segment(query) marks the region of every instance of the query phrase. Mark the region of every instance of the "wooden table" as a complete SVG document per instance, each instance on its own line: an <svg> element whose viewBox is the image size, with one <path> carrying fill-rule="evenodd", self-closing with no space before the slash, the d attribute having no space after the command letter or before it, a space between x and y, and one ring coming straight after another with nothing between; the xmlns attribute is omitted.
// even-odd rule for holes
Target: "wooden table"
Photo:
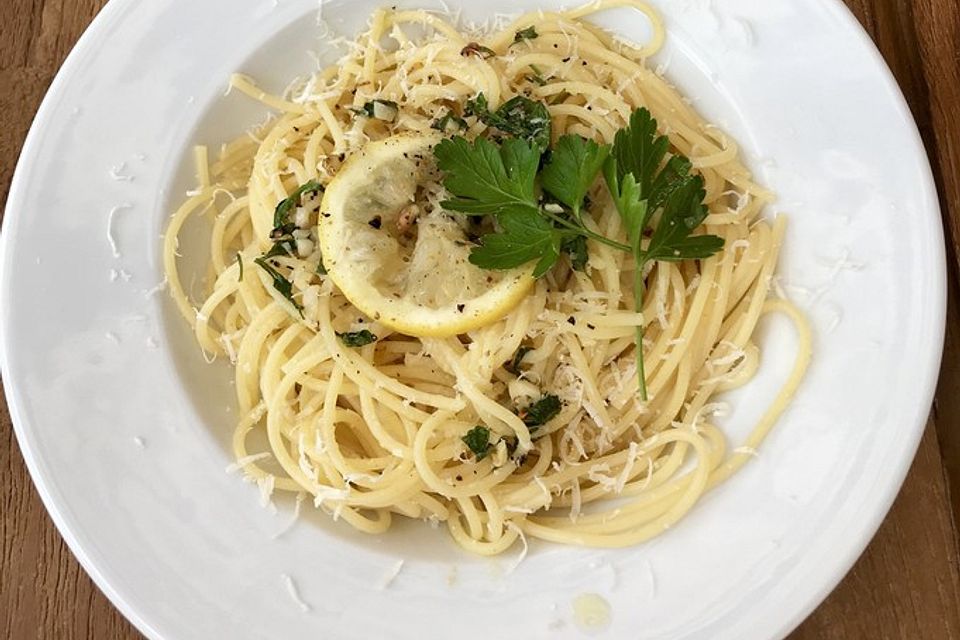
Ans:
<svg viewBox="0 0 960 640"><path fill-rule="evenodd" d="M960 3L956 0L845 0L878 45L900 83L919 124L937 178L947 235L951 277L947 343L938 396L917 456L899 498L869 547L842 584L791 637L795 640L832 639L960 639L960 536L956 525L960 519L960 315L957 304L958 248L960 244ZM87 638L99 640L141 637L97 589L75 561L46 514L24 467L4 403L0 414L0 640ZM0 119L0 208L5 202L17 155L39 102L66 54L105 0L0 0Z"/></svg>

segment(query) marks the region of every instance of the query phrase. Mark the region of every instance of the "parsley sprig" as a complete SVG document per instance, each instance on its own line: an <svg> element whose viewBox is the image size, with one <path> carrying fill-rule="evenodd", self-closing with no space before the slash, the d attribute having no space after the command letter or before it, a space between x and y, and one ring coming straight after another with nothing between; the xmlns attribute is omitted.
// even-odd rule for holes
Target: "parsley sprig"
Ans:
<svg viewBox="0 0 960 640"><path fill-rule="evenodd" d="M587 239L630 253L634 258L634 302L637 312L642 309L646 284L643 273L649 264L658 261L678 261L708 258L723 249L722 237L696 233L707 215L703 177L691 173L692 165L682 154L671 153L668 137L657 134L657 123L646 108L634 111L627 126L616 134L613 145L603 145L576 135L563 135L550 150L550 119L546 106L523 97L514 98L493 112L482 94L467 104L466 112L510 137L498 142L482 137L471 142L459 136L441 141L434 150L439 168L444 172L444 185L452 197L443 203L444 208L474 216L491 215L496 221L496 230L481 237L481 244L471 251L470 262L484 269L510 269L535 261L533 275L538 278L551 269L563 253L569 254L573 268L583 270L588 260ZM587 197L601 173L626 231L627 244L598 233L587 213ZM639 394L642 400L648 400L643 361L643 326L635 331Z"/></svg>
<svg viewBox="0 0 960 640"><path fill-rule="evenodd" d="M657 134L657 124L647 109L639 109L632 114L629 125L616 134L612 152L604 166L604 178L625 228L635 264L634 275L634 305L638 312L643 308L645 290L644 271L649 263L657 261L677 261L707 258L721 250L724 243L722 238L712 235L692 235L706 217L707 210L703 203L704 196L703 177L689 173L692 166L688 159L678 154L668 156L669 144L667 137ZM647 396L643 355L644 326L637 326L636 333L637 373L640 396L646 402ZM648 243L644 244L643 235L654 215L659 209L661 215Z"/></svg>

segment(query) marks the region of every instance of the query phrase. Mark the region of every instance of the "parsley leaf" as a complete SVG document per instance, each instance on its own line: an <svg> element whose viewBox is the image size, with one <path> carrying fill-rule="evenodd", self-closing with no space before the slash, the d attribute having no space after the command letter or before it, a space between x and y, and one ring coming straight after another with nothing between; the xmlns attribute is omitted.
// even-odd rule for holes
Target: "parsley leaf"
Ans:
<svg viewBox="0 0 960 640"><path fill-rule="evenodd" d="M238 266L239 271L238 276L238 282L242 282L244 275L244 265L241 253L238 252L236 255L236 259Z"/></svg>
<svg viewBox="0 0 960 640"><path fill-rule="evenodd" d="M541 154L524 141L515 139L506 140L500 148L487 139L477 138L472 144L460 136L443 140L435 147L434 152L439 168L445 172L444 185L456 197L441 204L444 208L473 215L501 215L508 212L531 214L536 214L535 180Z"/></svg>
<svg viewBox="0 0 960 640"><path fill-rule="evenodd" d="M476 116L485 124L511 136L523 139L531 143L542 152L550 145L552 128L550 114L545 104L531 100L523 96L516 96L500 106L496 111L490 111L488 102L484 94L480 93L476 98L467 101L465 109L467 115Z"/></svg>
<svg viewBox="0 0 960 640"><path fill-rule="evenodd" d="M368 330L364 330L353 332L335 333L345 346L354 348L361 347L371 344L377 341L377 336Z"/></svg>
<svg viewBox="0 0 960 640"><path fill-rule="evenodd" d="M523 421L526 426L533 428L544 425L560 413L562 405L560 399L554 395L545 395L539 400L531 404L525 409L520 411L518 415Z"/></svg>
<svg viewBox="0 0 960 640"><path fill-rule="evenodd" d="M579 217L584 198L596 179L610 152L610 147L588 140L576 135L564 135L558 141L541 173L543 188L572 210L575 218Z"/></svg>
<svg viewBox="0 0 960 640"><path fill-rule="evenodd" d="M605 179L617 210L624 224L631 251L638 259L643 231L652 212L646 200L641 199L640 187L632 174L626 174L621 180L617 176L617 168L618 164L615 158L611 157L607 160L604 170Z"/></svg>
<svg viewBox="0 0 960 640"><path fill-rule="evenodd" d="M478 462L488 455L493 445L490 442L490 429L478 425L466 433L461 439L474 454Z"/></svg>
<svg viewBox="0 0 960 640"><path fill-rule="evenodd" d="M539 277L546 273L558 260L564 234L554 228L550 221L540 216L534 211L505 210L497 217L502 229L500 233L486 234L482 239L482 245L471 252L469 259L471 263L482 268L499 270L516 268L534 260L538 261L533 273L533 277Z"/></svg>
<svg viewBox="0 0 960 640"><path fill-rule="evenodd" d="M293 297L293 286L291 281L287 279L274 268L264 257L255 258L254 262L264 269L272 279L274 289L290 302L299 313L302 319L303 315L303 307Z"/></svg>
<svg viewBox="0 0 960 640"><path fill-rule="evenodd" d="M723 248L724 242L722 238L712 235L691 235L707 216L707 208L702 204L705 194L702 177L698 175L687 181L682 182L667 197L663 207L663 212L646 250L641 253L645 260L680 261L690 259L703 259L711 256Z"/></svg>
<svg viewBox="0 0 960 640"><path fill-rule="evenodd" d="M324 264L322 255L320 253L318 263L315 270L316 274L325 276L329 274Z"/></svg>
<svg viewBox="0 0 960 640"><path fill-rule="evenodd" d="M648 110L643 107L632 112L628 126L618 131L615 137L612 154L616 162L616 172L618 179L622 181L626 175L632 175L638 184L641 198L650 202L651 212L662 205L671 192L681 183L691 178L690 173L692 165L688 159L681 155L673 155L664 162L669 148L669 140L666 136L657 134L657 123Z"/></svg>
<svg viewBox="0 0 960 640"><path fill-rule="evenodd" d="M536 39L539 35L533 25L532 25L524 29L520 30L515 33L514 43L518 43L523 41L528 40Z"/></svg>

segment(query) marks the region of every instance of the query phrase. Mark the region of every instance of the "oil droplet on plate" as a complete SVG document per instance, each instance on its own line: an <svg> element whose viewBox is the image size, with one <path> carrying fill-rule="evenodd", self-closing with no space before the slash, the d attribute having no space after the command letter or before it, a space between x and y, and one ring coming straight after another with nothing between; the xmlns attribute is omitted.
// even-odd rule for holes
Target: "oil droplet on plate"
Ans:
<svg viewBox="0 0 960 640"><path fill-rule="evenodd" d="M610 624L611 616L611 606L602 596L592 593L586 593L578 596L572 602L575 624L582 630L588 632L596 632L604 629Z"/></svg>

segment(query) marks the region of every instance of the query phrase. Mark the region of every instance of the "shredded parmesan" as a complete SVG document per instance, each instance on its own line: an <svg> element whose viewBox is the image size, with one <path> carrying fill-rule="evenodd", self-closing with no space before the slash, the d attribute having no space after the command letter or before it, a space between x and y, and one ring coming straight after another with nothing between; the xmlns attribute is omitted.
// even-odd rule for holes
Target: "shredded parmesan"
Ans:
<svg viewBox="0 0 960 640"><path fill-rule="evenodd" d="M121 163L112 167L108 173L109 177L115 181L130 182L134 182L134 177L124 173L126 166L126 162L121 162Z"/></svg>
<svg viewBox="0 0 960 640"><path fill-rule="evenodd" d="M508 520L505 523L508 528L515 530L522 544L521 550L518 556L506 571L506 575L511 575L527 556L529 548L527 539L521 528L512 521Z"/></svg>
<svg viewBox="0 0 960 640"><path fill-rule="evenodd" d="M166 289L168 285L168 280L165 275L162 281L152 288L144 291L144 297L149 298L153 297L158 293Z"/></svg>
<svg viewBox="0 0 960 640"><path fill-rule="evenodd" d="M575 478L571 484L571 508L569 516L570 520L575 523L579 517L582 508L581 495L579 480Z"/></svg>
<svg viewBox="0 0 960 640"><path fill-rule="evenodd" d="M281 574L281 579L291 600L298 606L303 613L307 613L310 612L311 608L301 597L297 586L291 576L287 574Z"/></svg>
<svg viewBox="0 0 960 640"><path fill-rule="evenodd" d="M391 568L379 583L377 588L380 590L385 590L394 582L399 575L405 563L404 559L399 559Z"/></svg>
<svg viewBox="0 0 960 640"><path fill-rule="evenodd" d="M306 493L302 491L297 493L294 509L292 516L283 527L272 535L270 539L277 539L292 529L299 520L301 512L301 506L305 497Z"/></svg>
<svg viewBox="0 0 960 640"><path fill-rule="evenodd" d="M246 456L227 466L225 470L228 473L233 473L247 466L271 457L272 453L264 452L263 453L253 454Z"/></svg>
<svg viewBox="0 0 960 640"><path fill-rule="evenodd" d="M108 215L106 236L114 258L120 258L121 254L117 243L114 236L113 226L115 221L115 217L120 211L124 210L131 209L132 205L128 203L124 203L113 207L112 207Z"/></svg>
<svg viewBox="0 0 960 640"><path fill-rule="evenodd" d="M272 503L271 500L275 487L276 478L272 474L268 474L263 477L258 478L256 480L260 493L260 503L261 507L266 508L270 507Z"/></svg>

